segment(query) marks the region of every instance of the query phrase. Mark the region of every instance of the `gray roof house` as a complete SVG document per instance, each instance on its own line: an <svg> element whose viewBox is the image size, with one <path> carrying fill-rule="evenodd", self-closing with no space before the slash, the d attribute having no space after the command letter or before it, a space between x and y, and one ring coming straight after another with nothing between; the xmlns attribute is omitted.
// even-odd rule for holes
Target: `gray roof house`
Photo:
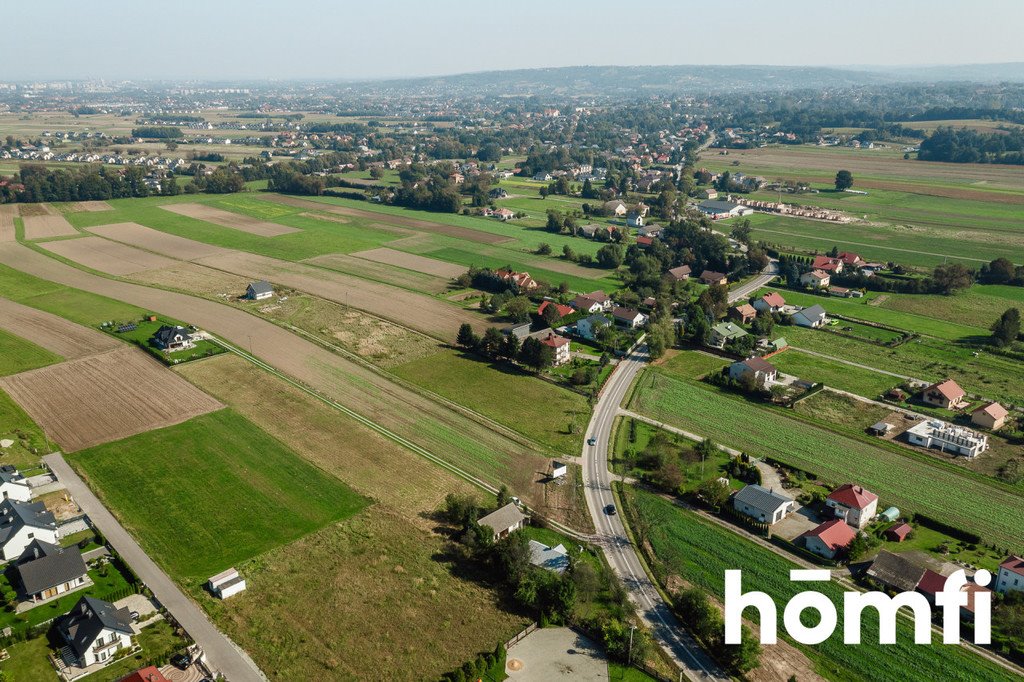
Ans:
<svg viewBox="0 0 1024 682"><path fill-rule="evenodd" d="M247 288L246 297L252 300L263 300L273 296L273 288L271 284L264 280L250 283Z"/></svg>
<svg viewBox="0 0 1024 682"><path fill-rule="evenodd" d="M564 546L560 544L554 547L550 547L542 543L535 540L529 540L530 556L530 561L532 565L560 574L564 572L569 566L569 559L567 551Z"/></svg>
<svg viewBox="0 0 1024 682"><path fill-rule="evenodd" d="M0 489L3 499L9 498L24 502L30 501L32 496L32 491L27 479L19 472L17 468L11 465L0 466Z"/></svg>
<svg viewBox="0 0 1024 682"><path fill-rule="evenodd" d="M153 343L159 348L166 351L171 352L178 350L190 348L194 346L192 333L185 327L178 325L173 326L169 325L162 325L152 337Z"/></svg>
<svg viewBox="0 0 1024 682"><path fill-rule="evenodd" d="M93 664L110 660L119 649L130 646L131 637L134 633L131 623L130 611L126 608L117 609L112 603L89 597L82 597L68 614L57 620L57 629L73 651L82 667L87 667Z"/></svg>
<svg viewBox="0 0 1024 682"><path fill-rule="evenodd" d="M734 508L738 511L762 523L773 524L783 519L797 505L793 499L758 485L748 485L736 493L733 498Z"/></svg>
<svg viewBox="0 0 1024 682"><path fill-rule="evenodd" d="M881 550L867 571L867 575L881 584L898 592L907 592L915 590L924 574L925 569L899 555L887 551Z"/></svg>
<svg viewBox="0 0 1024 682"><path fill-rule="evenodd" d="M498 540L521 528L526 518L513 501L478 520L478 524L490 528L493 532L494 536L494 540Z"/></svg>
<svg viewBox="0 0 1024 682"><path fill-rule="evenodd" d="M805 308L793 314L792 319L793 323L798 326L816 328L821 326L826 321L826 311L821 305L815 304L815 305Z"/></svg>
<svg viewBox="0 0 1024 682"><path fill-rule="evenodd" d="M73 590L86 585L87 568L78 548L74 546L65 548L39 540L33 540L20 559L16 570L27 597L33 601L47 599Z"/></svg>
<svg viewBox="0 0 1024 682"><path fill-rule="evenodd" d="M20 557L35 538L56 544L57 540L57 529L55 517L48 511L43 503L33 503L19 502L9 499L0 503L0 553L4 562Z"/></svg>

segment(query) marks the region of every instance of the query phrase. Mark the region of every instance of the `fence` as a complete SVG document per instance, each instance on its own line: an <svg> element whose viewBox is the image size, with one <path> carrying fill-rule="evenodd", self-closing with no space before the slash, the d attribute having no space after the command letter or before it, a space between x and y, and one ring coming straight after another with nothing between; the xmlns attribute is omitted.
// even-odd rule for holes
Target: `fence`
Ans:
<svg viewBox="0 0 1024 682"><path fill-rule="evenodd" d="M538 622L533 622L523 630L505 643L506 650L510 649L524 638L539 628Z"/></svg>

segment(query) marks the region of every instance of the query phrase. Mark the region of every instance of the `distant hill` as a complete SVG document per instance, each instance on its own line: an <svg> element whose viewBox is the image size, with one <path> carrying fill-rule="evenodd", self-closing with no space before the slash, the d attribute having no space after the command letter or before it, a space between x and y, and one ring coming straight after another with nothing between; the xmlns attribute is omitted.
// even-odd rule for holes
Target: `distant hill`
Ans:
<svg viewBox="0 0 1024 682"><path fill-rule="evenodd" d="M1024 82L1024 62L1012 62L1010 63L955 65L946 65L922 67L890 67L882 69L873 69L888 74L904 81L936 82L941 81L965 81L990 83L995 82Z"/></svg>

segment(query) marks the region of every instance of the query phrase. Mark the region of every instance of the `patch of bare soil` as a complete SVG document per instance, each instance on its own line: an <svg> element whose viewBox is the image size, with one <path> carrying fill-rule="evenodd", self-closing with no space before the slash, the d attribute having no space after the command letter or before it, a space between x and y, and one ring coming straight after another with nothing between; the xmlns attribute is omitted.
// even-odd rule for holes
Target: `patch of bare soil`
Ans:
<svg viewBox="0 0 1024 682"><path fill-rule="evenodd" d="M122 346L117 340L102 332L79 325L47 312L17 303L0 297L0 327L15 335L28 340L66 359L72 359L111 350Z"/></svg>
<svg viewBox="0 0 1024 682"><path fill-rule="evenodd" d="M125 275L146 270L167 267L175 262L171 259L96 236L87 236L78 238L46 242L41 245L44 249L92 269L115 275Z"/></svg>
<svg viewBox="0 0 1024 682"><path fill-rule="evenodd" d="M102 237L134 246L168 256L180 260L191 260L224 253L230 253L230 250L170 234L134 223L119 223L88 228L89 231Z"/></svg>

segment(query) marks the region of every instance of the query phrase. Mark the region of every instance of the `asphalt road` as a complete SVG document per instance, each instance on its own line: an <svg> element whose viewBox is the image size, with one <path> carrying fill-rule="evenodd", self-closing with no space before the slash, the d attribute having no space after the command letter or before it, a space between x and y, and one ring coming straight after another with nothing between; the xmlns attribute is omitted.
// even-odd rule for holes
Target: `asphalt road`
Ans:
<svg viewBox="0 0 1024 682"><path fill-rule="evenodd" d="M746 299L753 293L773 280L778 275L778 261L773 259L761 274L747 282L730 290L728 297L728 302L732 303L740 299Z"/></svg>
<svg viewBox="0 0 1024 682"><path fill-rule="evenodd" d="M64 485L78 504L122 558L151 590L156 598L173 616L205 653L208 664L231 682L263 682L267 679L252 660L213 625L200 608L185 595L163 571L156 565L71 468L59 453L44 456L45 462ZM189 551L188 544L184 541L181 551Z"/></svg>
<svg viewBox="0 0 1024 682"><path fill-rule="evenodd" d="M608 514L605 509L614 502L611 489L612 476L608 469L608 455L611 445L611 431L621 403L629 387L648 359L644 346L621 362L611 376L596 406L586 436L597 440L594 446L584 445L582 456L585 497L594 523L596 541L602 548L610 565L623 582L633 603L657 641L691 680L726 680L730 679L685 631L646 574L634 547L627 537L621 516Z"/></svg>

